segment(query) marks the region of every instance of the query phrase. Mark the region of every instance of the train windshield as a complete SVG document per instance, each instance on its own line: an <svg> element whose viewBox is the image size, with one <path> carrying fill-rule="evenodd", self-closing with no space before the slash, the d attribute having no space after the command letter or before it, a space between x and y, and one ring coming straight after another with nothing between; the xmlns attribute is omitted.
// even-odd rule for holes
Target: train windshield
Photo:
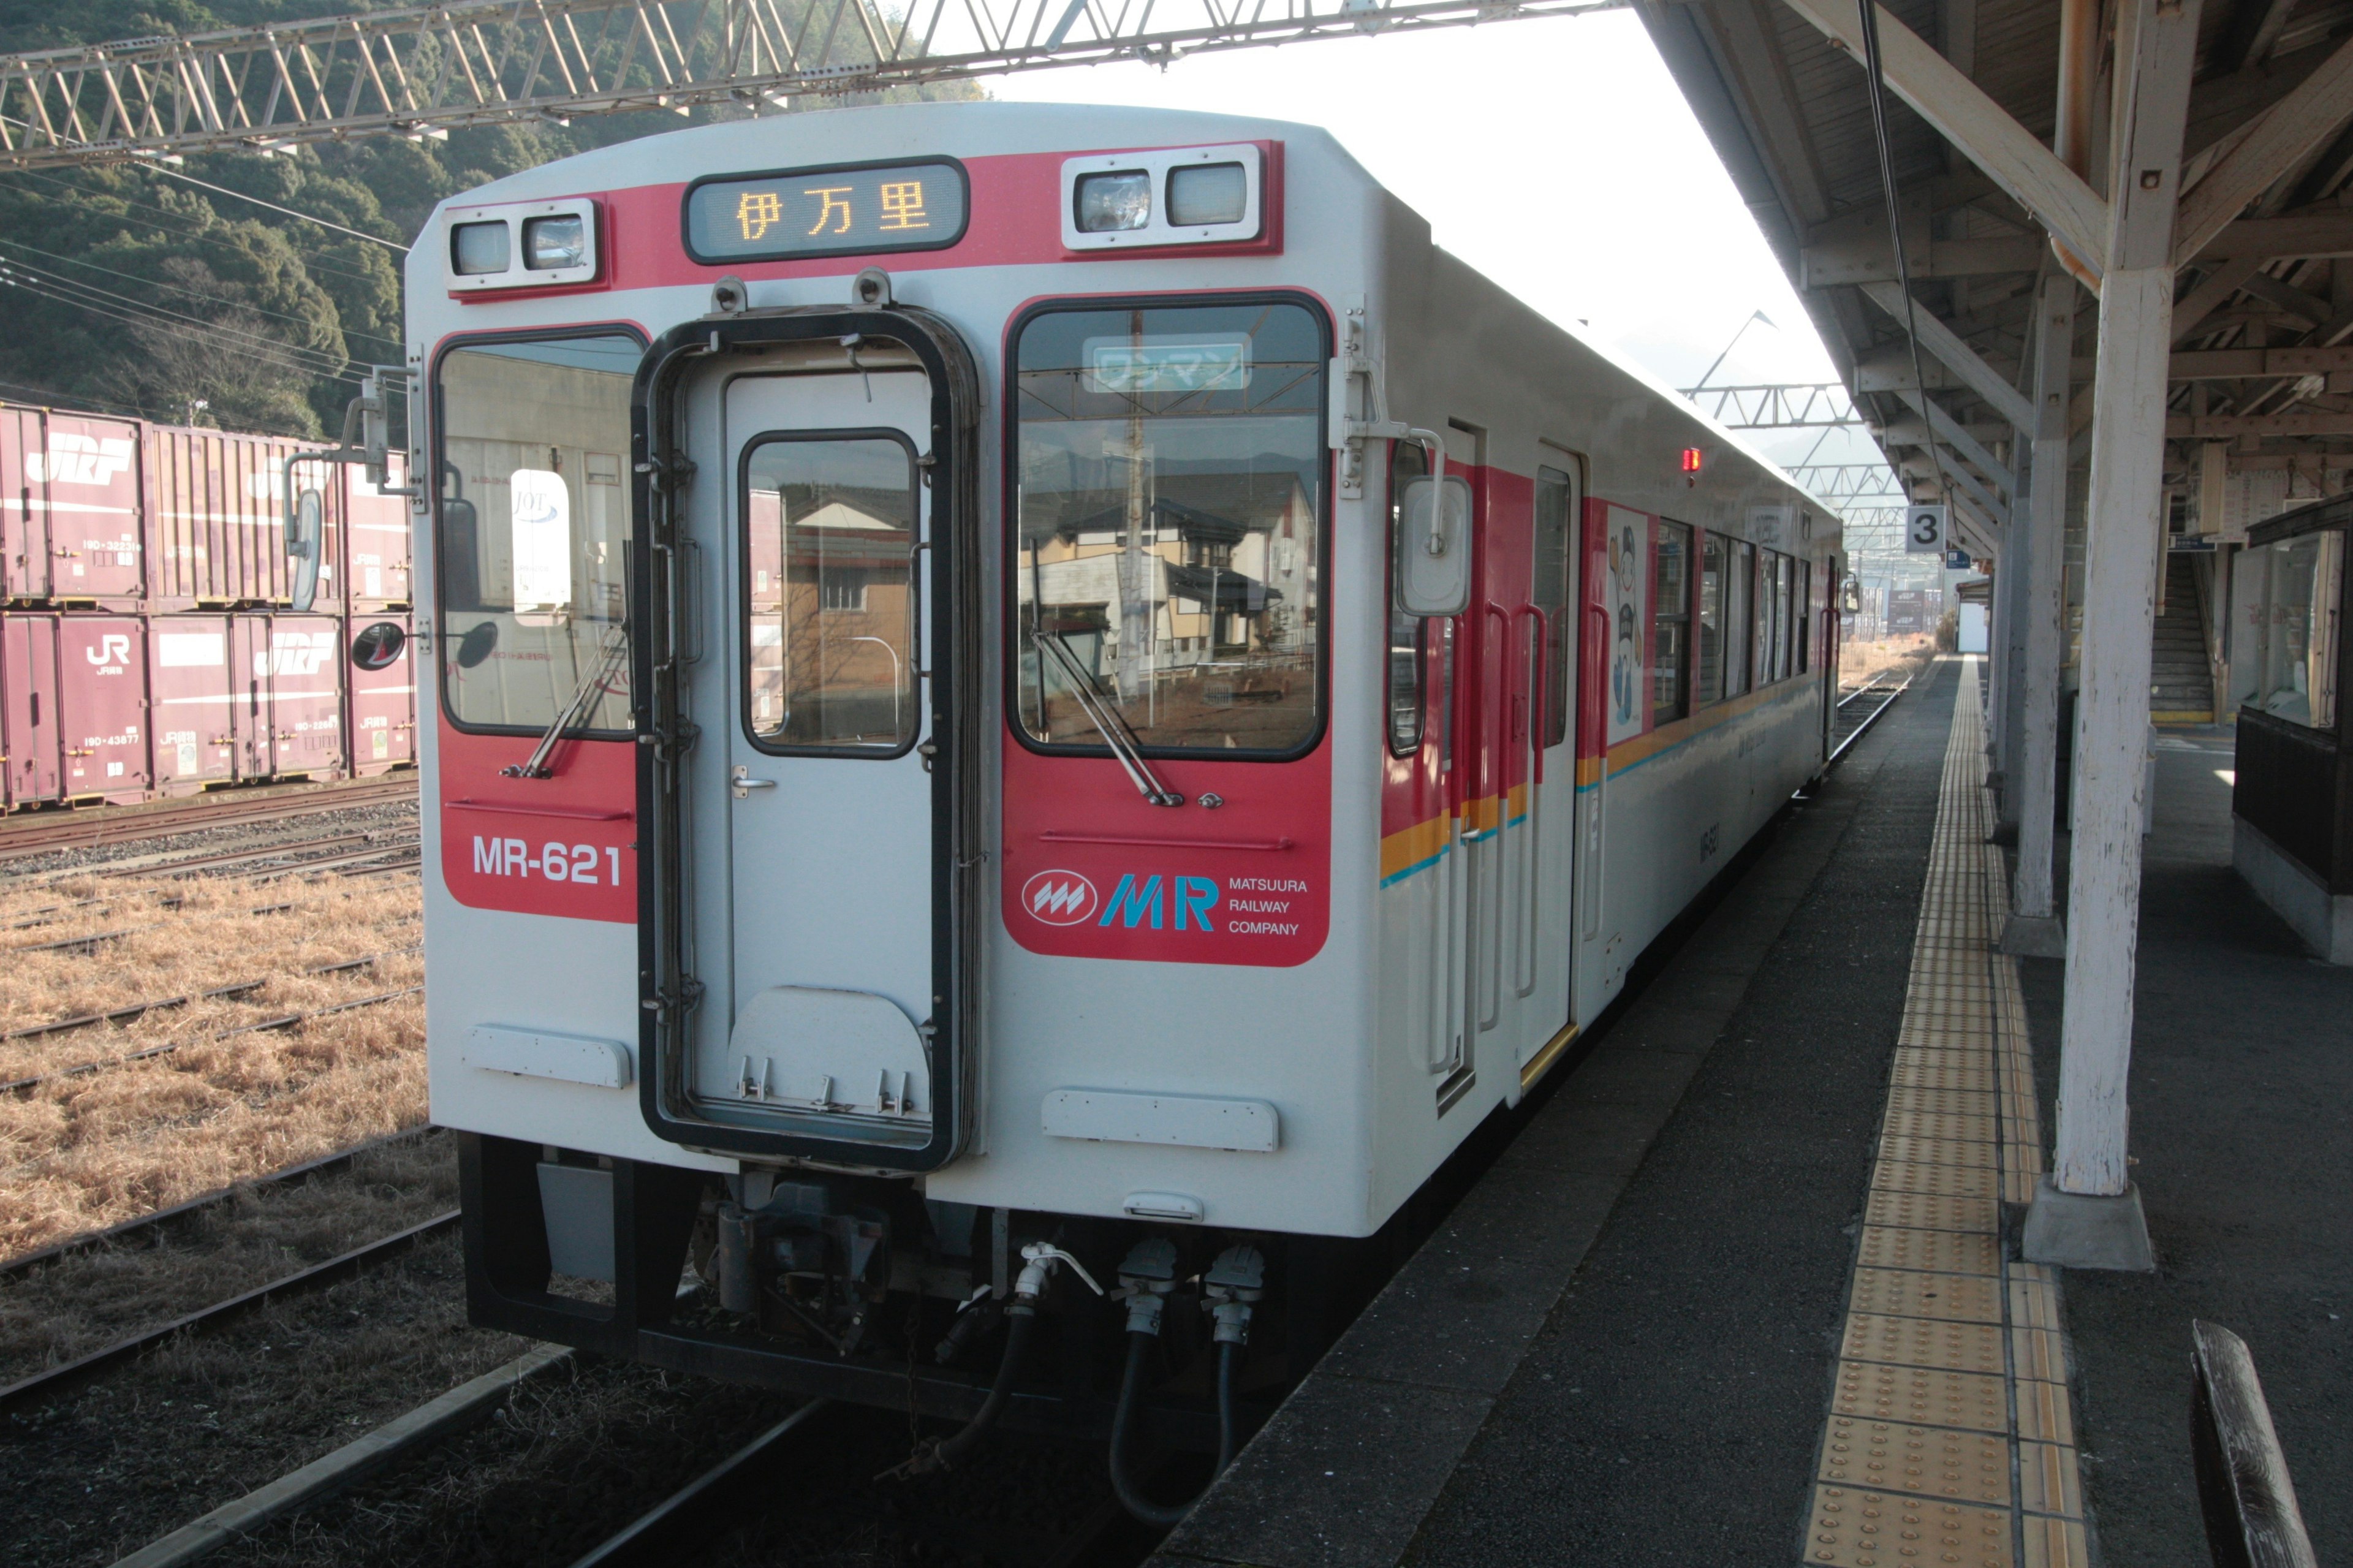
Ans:
<svg viewBox="0 0 2353 1568"><path fill-rule="evenodd" d="M1026 324L1018 347L1016 486L1017 712L1032 742L1100 748L1103 740L1071 684L1088 679L1147 749L1289 754L1311 742L1319 729L1321 609L1319 598L1324 336L1318 319L1298 304L1254 304L1051 310Z"/></svg>
<svg viewBox="0 0 2353 1568"><path fill-rule="evenodd" d="M438 571L441 600L443 685L450 716L460 725L542 731L568 712L573 731L614 731L630 725L624 570L629 539L629 393L642 349L634 338L615 334L538 341L470 343L443 355L437 383L440 484Z"/></svg>

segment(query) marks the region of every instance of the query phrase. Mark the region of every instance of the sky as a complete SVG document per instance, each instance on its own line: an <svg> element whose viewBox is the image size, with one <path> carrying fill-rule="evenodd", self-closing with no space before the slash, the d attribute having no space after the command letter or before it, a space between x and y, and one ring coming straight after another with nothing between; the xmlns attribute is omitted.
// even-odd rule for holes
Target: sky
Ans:
<svg viewBox="0 0 2353 1568"><path fill-rule="evenodd" d="M1023 73L987 83L993 95L1011 100L1123 104L1269 116L1324 126L1385 185L1430 221L1435 240L1546 316L1677 387L1693 385L1727 344L1738 341L1709 384L1820 383L1838 379L1811 324L1636 16L1618 11L1180 58L1165 70L1139 62ZM1867 439L1841 431L1823 445L1820 460L1875 460ZM1768 455L1796 462L1820 432L1759 437Z"/></svg>

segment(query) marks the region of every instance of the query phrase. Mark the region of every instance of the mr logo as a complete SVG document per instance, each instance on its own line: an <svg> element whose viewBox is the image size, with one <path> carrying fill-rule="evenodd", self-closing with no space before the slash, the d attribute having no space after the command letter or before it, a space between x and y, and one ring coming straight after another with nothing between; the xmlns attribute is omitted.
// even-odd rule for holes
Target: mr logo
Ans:
<svg viewBox="0 0 2353 1568"><path fill-rule="evenodd" d="M1159 931L1164 927L1163 878L1155 873L1139 885L1133 872L1123 875L1097 924L1108 928L1116 920L1128 930L1147 920L1151 930ZM1188 921L1200 931L1212 933L1219 929L1208 912L1219 903L1220 892L1214 879L1176 876L1170 879L1176 931L1188 930Z"/></svg>
<svg viewBox="0 0 2353 1568"><path fill-rule="evenodd" d="M1090 879L1075 872L1057 869L1039 872L1027 880L1021 893L1021 902L1033 917L1046 923L1065 926L1082 923L1095 912L1099 901L1097 890Z"/></svg>

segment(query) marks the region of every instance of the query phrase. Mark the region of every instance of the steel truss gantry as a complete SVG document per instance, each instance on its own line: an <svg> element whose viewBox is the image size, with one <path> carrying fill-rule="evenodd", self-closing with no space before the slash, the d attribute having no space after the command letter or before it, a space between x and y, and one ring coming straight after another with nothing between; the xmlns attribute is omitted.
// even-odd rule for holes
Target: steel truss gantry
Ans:
<svg viewBox="0 0 2353 1568"><path fill-rule="evenodd" d="M230 149L279 150L297 143L388 133L418 137L487 123L733 102L755 110L802 95L832 96L982 76L1133 58L1165 63L1191 53L1623 9L1631 0L913 0L895 15L867 0L493 0L293 21L178 37L159 36L0 58L0 168L28 168Z"/></svg>
<svg viewBox="0 0 2353 1568"><path fill-rule="evenodd" d="M1865 422L1842 384L1833 383L1682 388L1680 393L1728 429L1745 429L1860 426Z"/></svg>

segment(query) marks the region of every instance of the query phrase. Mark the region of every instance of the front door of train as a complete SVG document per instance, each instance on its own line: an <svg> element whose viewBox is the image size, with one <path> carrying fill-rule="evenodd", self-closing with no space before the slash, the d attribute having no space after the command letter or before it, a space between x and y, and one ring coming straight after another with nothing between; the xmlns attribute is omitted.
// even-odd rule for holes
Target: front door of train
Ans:
<svg viewBox="0 0 2353 1568"><path fill-rule="evenodd" d="M844 335L731 353L682 377L683 447L696 470L679 504L678 632L685 655L681 704L693 736L677 776L681 963L698 996L668 1082L669 1135L708 1146L920 1168L938 1163L948 1092L934 1065L950 1019L940 948L956 924L944 906L947 802L940 752L947 720L938 691L942 551L935 368L881 336Z"/></svg>

